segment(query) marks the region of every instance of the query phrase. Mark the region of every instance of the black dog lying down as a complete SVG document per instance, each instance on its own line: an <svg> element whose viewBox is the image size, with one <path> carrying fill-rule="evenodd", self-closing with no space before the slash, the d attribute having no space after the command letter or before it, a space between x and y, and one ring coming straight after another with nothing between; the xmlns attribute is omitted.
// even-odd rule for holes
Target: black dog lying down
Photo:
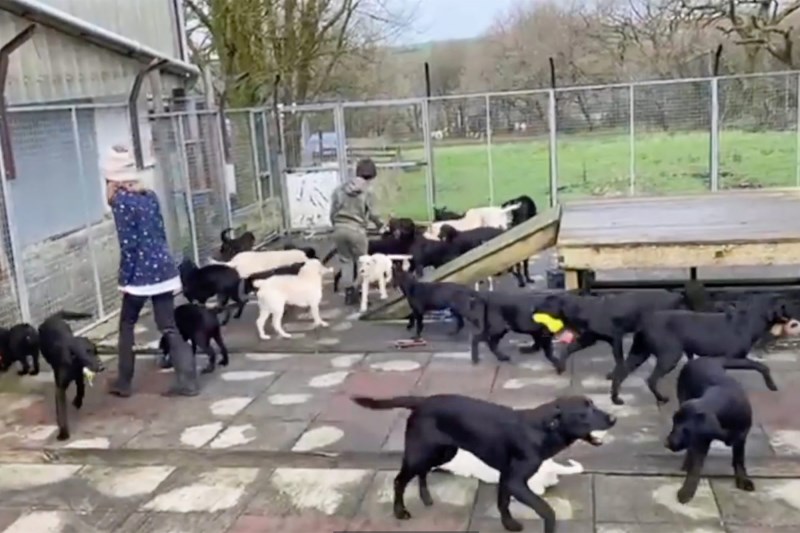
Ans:
<svg viewBox="0 0 800 533"><path fill-rule="evenodd" d="M562 397L533 409L519 410L460 395L444 394L426 397L406 396L384 399L354 396L353 401L362 407L373 410L403 408L412 410L406 425L404 454L401 468L394 481L394 516L399 519L411 518L404 502L404 493L407 485L414 477L418 478L420 499L427 507L433 504L427 483L427 473L453 459L459 448L469 451L500 473L497 501L503 526L510 531L521 531L524 527L509 513L510 496L534 510L543 519L545 533L555 533L556 515L550 505L528 488L527 481L539 468L543 461L552 457L578 440L583 440L596 446L602 444L602 434L617 422L613 416L595 407L589 399L581 396Z"/></svg>
<svg viewBox="0 0 800 533"><path fill-rule="evenodd" d="M452 335L458 334L464 328L464 321L461 309L469 303L465 297L475 293L470 289L457 283L443 282L419 282L409 273L405 271L396 264L393 269L393 278L397 284L408 303L411 310L407 327L408 331L416 325L415 339L421 338L423 327L424 314L429 311L449 309L456 321L456 329Z"/></svg>
<svg viewBox="0 0 800 533"><path fill-rule="evenodd" d="M66 399L66 390L73 381L76 386L76 393L73 404L76 409L81 409L85 393L85 370L95 373L104 371L104 366L93 343L86 338L74 336L72 330L67 321L91 318L91 315L66 311L62 311L48 317L38 328L38 334L42 356L53 370L56 392L56 417L59 430L57 440L66 440L70 438Z"/></svg>
<svg viewBox="0 0 800 533"><path fill-rule="evenodd" d="M624 292L617 294L599 296L570 293L553 294L544 300L537 310L560 319L571 329L578 332L578 338L568 345L559 360L557 369L561 374L566 368L566 363L572 354L593 345L598 341L606 342L611 346L616 368L622 367L624 359L622 342L625 334L635 332L643 316L657 310L686 308L686 301L682 293L657 289ZM611 372L607 377L611 379Z"/></svg>
<svg viewBox="0 0 800 533"><path fill-rule="evenodd" d="M230 227L223 230L220 234L221 245L219 252L220 261L225 262L229 261L240 252L252 250L255 245L256 240L255 236L251 231L247 231L238 237L232 239L229 234L234 230Z"/></svg>
<svg viewBox="0 0 800 533"><path fill-rule="evenodd" d="M229 362L229 355L223 339L219 320L216 313L199 304L186 303L175 308L174 315L177 328L183 339L191 344L192 350L196 354L198 346L208 355L208 363L201 373L212 373L216 368L216 353L210 342L213 339L219 348L221 353L220 366L227 366ZM169 357L171 349L168 335L163 335L160 340L159 346L165 357Z"/></svg>
<svg viewBox="0 0 800 533"><path fill-rule="evenodd" d="M40 370L39 355L40 357L38 334L37 330L29 324L22 323L13 326L9 329L0 328L0 372L6 372L17 361L22 366L17 375L24 375L29 374L33 376L38 374Z"/></svg>
<svg viewBox="0 0 800 533"><path fill-rule="evenodd" d="M553 353L553 335L541 324L534 322L532 318L538 307L550 293L506 293L499 291L479 291L472 300L466 318L477 323L479 334L473 335L471 349L472 362L476 365L479 361L479 342L486 342L489 348L499 361L509 361L510 357L500 350L499 344L508 331L531 335L534 342L532 349L520 349L521 352L534 351L541 347L545 356L558 371L559 363Z"/></svg>
<svg viewBox="0 0 800 533"><path fill-rule="evenodd" d="M669 399L657 390L658 381L674 369L685 353L690 360L695 356L722 357L747 361L747 366L761 373L769 390L777 390L768 367L762 363L746 359L754 344L766 335L774 325L787 323L791 318L784 302L775 295L756 295L727 312L706 313L678 310L656 312L644 317L639 329L634 336L633 343L624 364L616 370L612 380L612 399L618 395L619 387L626 377L637 369L653 354L656 358L656 365L647 380L648 386L658 403L666 403Z"/></svg>
<svg viewBox="0 0 800 533"><path fill-rule="evenodd" d="M677 390L680 407L673 416L673 425L664 445L672 452L687 450L682 468L687 474L677 497L681 503L687 503L694 497L699 481L705 459L712 441L719 440L732 447L733 465L736 487L745 491L752 491L756 488L748 475L745 465L745 446L752 422L752 409L747 396L740 383L725 373L725 369L755 369L748 360L709 358L698 358L687 363L682 369L678 377Z"/></svg>

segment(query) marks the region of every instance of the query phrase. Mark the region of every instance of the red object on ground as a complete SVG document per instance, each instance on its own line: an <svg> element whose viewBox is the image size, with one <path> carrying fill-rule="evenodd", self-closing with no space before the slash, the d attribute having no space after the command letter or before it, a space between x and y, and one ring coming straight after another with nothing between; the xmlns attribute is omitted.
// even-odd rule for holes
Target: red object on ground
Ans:
<svg viewBox="0 0 800 533"><path fill-rule="evenodd" d="M406 348L420 346L424 346L428 343L423 339L402 339L394 342L395 348Z"/></svg>
<svg viewBox="0 0 800 533"><path fill-rule="evenodd" d="M575 335L573 331L565 329L557 336L556 341L560 343L569 344L575 340Z"/></svg>

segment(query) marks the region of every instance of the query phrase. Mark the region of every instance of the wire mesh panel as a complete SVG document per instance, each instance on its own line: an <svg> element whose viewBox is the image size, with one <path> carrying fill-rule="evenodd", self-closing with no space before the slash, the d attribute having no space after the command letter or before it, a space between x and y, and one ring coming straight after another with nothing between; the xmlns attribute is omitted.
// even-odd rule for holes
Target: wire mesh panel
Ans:
<svg viewBox="0 0 800 533"><path fill-rule="evenodd" d="M256 132L258 127L255 123L255 113L250 111L236 111L226 113L226 121L229 128L230 158L229 162L234 166L229 171L231 175L227 175L227 189L230 196L230 201L233 223L233 227L254 232L258 240L262 240L265 236L265 229L261 183L261 168L264 163L257 149L257 142Z"/></svg>
<svg viewBox="0 0 800 533"><path fill-rule="evenodd" d="M164 219L171 250L178 261L188 258L192 260L197 260L194 231L191 219L193 215L189 208L189 194L187 186L186 160L181 133L180 114L151 116L150 123L154 155L156 162L156 179L162 192L159 196L162 206L162 215Z"/></svg>
<svg viewBox="0 0 800 533"><path fill-rule="evenodd" d="M630 168L631 152L629 90L623 87L606 88L568 89L556 91L556 109L559 200L591 196L598 197L626 195L630 193Z"/></svg>
<svg viewBox="0 0 800 533"><path fill-rule="evenodd" d="M489 98L490 132L489 138L494 202L498 205L509 199L524 195L530 196L541 207L548 205L549 189L549 150L548 95L545 91L527 94L493 95Z"/></svg>
<svg viewBox="0 0 800 533"><path fill-rule="evenodd" d="M347 159L349 168L353 168L361 158L371 158L376 163L379 173L372 186L377 196L380 214L385 219L391 216L412 218L416 220L428 219L426 173L427 158L424 143L421 101L394 105L358 106L346 107L344 111L345 129L347 136Z"/></svg>
<svg viewBox="0 0 800 533"><path fill-rule="evenodd" d="M636 189L636 194L675 194L708 191L710 187L711 147L711 84L709 80L635 85L634 90L634 109Z"/></svg>
<svg viewBox="0 0 800 533"><path fill-rule="evenodd" d="M97 258L101 243L110 239L105 222L103 183L99 175L97 146L92 137L95 133L94 111L90 109L66 110L12 112L9 121L14 167L14 178L8 181L9 192L14 204L14 224L21 256L21 266L27 291L32 322L37 324L54 312L65 309L90 314L93 321L102 317Z"/></svg>
<svg viewBox="0 0 800 533"><path fill-rule="evenodd" d="M460 213L470 208L489 205L493 195L491 179L486 106L485 97L466 97L461 98L431 99L429 106L430 127L433 161L434 181L433 185L434 207L443 208Z"/></svg>
<svg viewBox="0 0 800 533"><path fill-rule="evenodd" d="M719 105L719 156L720 166L719 177L720 189L755 188L798 185L797 159L798 155L797 116L798 74L732 78L723 78L718 81Z"/></svg>
<svg viewBox="0 0 800 533"><path fill-rule="evenodd" d="M21 277L22 272L12 244L12 231L9 221L13 214L13 198L11 197L9 184L10 180L15 178L13 160L10 154L4 153L2 143L0 143L0 299L0 324L6 328L25 320L22 309L23 305L27 306L27 296L24 285L20 288L17 282Z"/></svg>

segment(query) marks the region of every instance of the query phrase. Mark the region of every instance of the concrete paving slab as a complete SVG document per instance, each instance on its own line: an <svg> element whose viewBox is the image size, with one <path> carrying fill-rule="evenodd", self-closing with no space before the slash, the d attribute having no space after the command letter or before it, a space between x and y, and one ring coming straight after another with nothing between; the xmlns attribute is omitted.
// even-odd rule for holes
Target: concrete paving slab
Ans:
<svg viewBox="0 0 800 533"><path fill-rule="evenodd" d="M374 531L389 527L391 531L442 531L441 526L456 531L462 531L467 528L479 485L476 480L462 478L445 474L433 473L428 476L429 488L435 504L427 509L419 499L416 479L410 483L405 494L405 502L412 518L404 521L394 520L392 512L393 490L393 481L397 471L379 471L375 476L358 511L358 518L347 527L353 531L368 531L368 526L372 526Z"/></svg>
<svg viewBox="0 0 800 533"><path fill-rule="evenodd" d="M544 497L553 508L560 524L571 521L582 522L591 521L593 517L592 477L588 475L576 475L561 478L556 486L550 489L545 493ZM477 494L477 498L474 511L474 519L493 519L499 523L500 516L496 506L497 492L497 485L481 484ZM510 510L514 517L523 520L538 522L541 528L541 519L533 510L512 498Z"/></svg>
<svg viewBox="0 0 800 533"><path fill-rule="evenodd" d="M99 533L109 533L118 531L130 513L127 509L115 509L101 509L91 512L82 512L63 510L31 510L22 514L12 523L2 530L3 533L31 533L35 532L50 533L82 533L86 532Z"/></svg>
<svg viewBox="0 0 800 533"><path fill-rule="evenodd" d="M463 394L481 398L487 398L491 391L494 383L497 370L497 366L484 364L475 366L427 367L423 373L415 388L416 394L430 395L437 394Z"/></svg>
<svg viewBox="0 0 800 533"><path fill-rule="evenodd" d="M797 532L800 528L800 480L777 480L755 479L756 492L746 492L736 489L733 479L714 479L711 483L725 523L751 526L784 527L793 526Z"/></svg>
<svg viewBox="0 0 800 533"><path fill-rule="evenodd" d="M231 527L226 533L263 533L267 532L304 533L314 532L319 533L330 533L342 531L346 531L349 519L333 516L270 516L242 515Z"/></svg>
<svg viewBox="0 0 800 533"><path fill-rule="evenodd" d="M341 388L342 393L348 395L360 395L378 397L386 397L412 394L424 373L420 370L398 371L380 371L359 369L354 371L349 375ZM361 413L366 410L360 409Z"/></svg>
<svg viewBox="0 0 800 533"><path fill-rule="evenodd" d="M3 507L9 509L24 509L31 507L58 509L71 509L68 498L72 491L80 491L82 485L76 476L82 465L61 465L11 464L0 464L0 501Z"/></svg>
<svg viewBox="0 0 800 533"><path fill-rule="evenodd" d="M282 388L277 391L270 390L255 399L241 412L241 416L251 417L255 419L274 420L289 420L309 422L325 409L332 394L326 391L315 391L307 388L293 391L287 388Z"/></svg>
<svg viewBox="0 0 800 533"><path fill-rule="evenodd" d="M644 477L622 477L599 475L595 477L595 514L597 522L636 523L669 523L681 528L686 527L696 527L720 523L720 514L710 485L706 479L701 482L694 499L689 504L683 505L677 501L676 493L682 483L680 478Z"/></svg>
<svg viewBox="0 0 800 533"><path fill-rule="evenodd" d="M381 420L374 419L361 423L355 421L319 422L312 423L293 446L291 451L322 452L334 453L349 452L379 452L388 437L394 419L386 418Z"/></svg>
<svg viewBox="0 0 800 533"><path fill-rule="evenodd" d="M253 516L286 517L328 517L353 518L374 476L374 471L362 469L318 469L296 468L277 468L258 488L246 508L245 514Z"/></svg>
<svg viewBox="0 0 800 533"><path fill-rule="evenodd" d="M309 421L298 421L267 419L249 415L239 415L204 446L212 450L245 450L268 451L288 451L308 427Z"/></svg>
<svg viewBox="0 0 800 533"><path fill-rule="evenodd" d="M474 519L469 526L469 531L479 533L507 533L499 519L487 519ZM558 520L557 524L557 528L558 533L595 533L594 525L591 521L585 522L580 522L572 520ZM539 533L542 529L542 525L541 521L525 520L518 520L523 525L524 531L532 533Z"/></svg>
<svg viewBox="0 0 800 533"><path fill-rule="evenodd" d="M676 533L676 528L675 524L669 523L662 524L646 523L598 523L596 529L596 533ZM726 530L717 525L708 524L700 526L691 526L683 525L679 531L682 533L725 533Z"/></svg>
<svg viewBox="0 0 800 533"><path fill-rule="evenodd" d="M229 513L208 513L204 512L186 513L165 512L151 513L138 512L131 514L128 518L115 532L122 533L217 533L228 530L236 519L236 515Z"/></svg>

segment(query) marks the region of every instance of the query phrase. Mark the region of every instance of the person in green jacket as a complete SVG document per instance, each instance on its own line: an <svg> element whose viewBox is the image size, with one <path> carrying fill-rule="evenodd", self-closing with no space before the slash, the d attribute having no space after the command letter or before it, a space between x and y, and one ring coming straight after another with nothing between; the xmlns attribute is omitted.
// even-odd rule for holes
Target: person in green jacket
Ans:
<svg viewBox="0 0 800 533"><path fill-rule="evenodd" d="M345 289L345 304L354 305L358 303L359 295L353 273L359 257L368 253L367 225L370 220L378 228L383 227L374 206L374 195L369 186L377 174L376 164L370 159L362 159L356 165L356 176L336 188L331 198L330 218L333 228L333 238L341 264L342 279Z"/></svg>

